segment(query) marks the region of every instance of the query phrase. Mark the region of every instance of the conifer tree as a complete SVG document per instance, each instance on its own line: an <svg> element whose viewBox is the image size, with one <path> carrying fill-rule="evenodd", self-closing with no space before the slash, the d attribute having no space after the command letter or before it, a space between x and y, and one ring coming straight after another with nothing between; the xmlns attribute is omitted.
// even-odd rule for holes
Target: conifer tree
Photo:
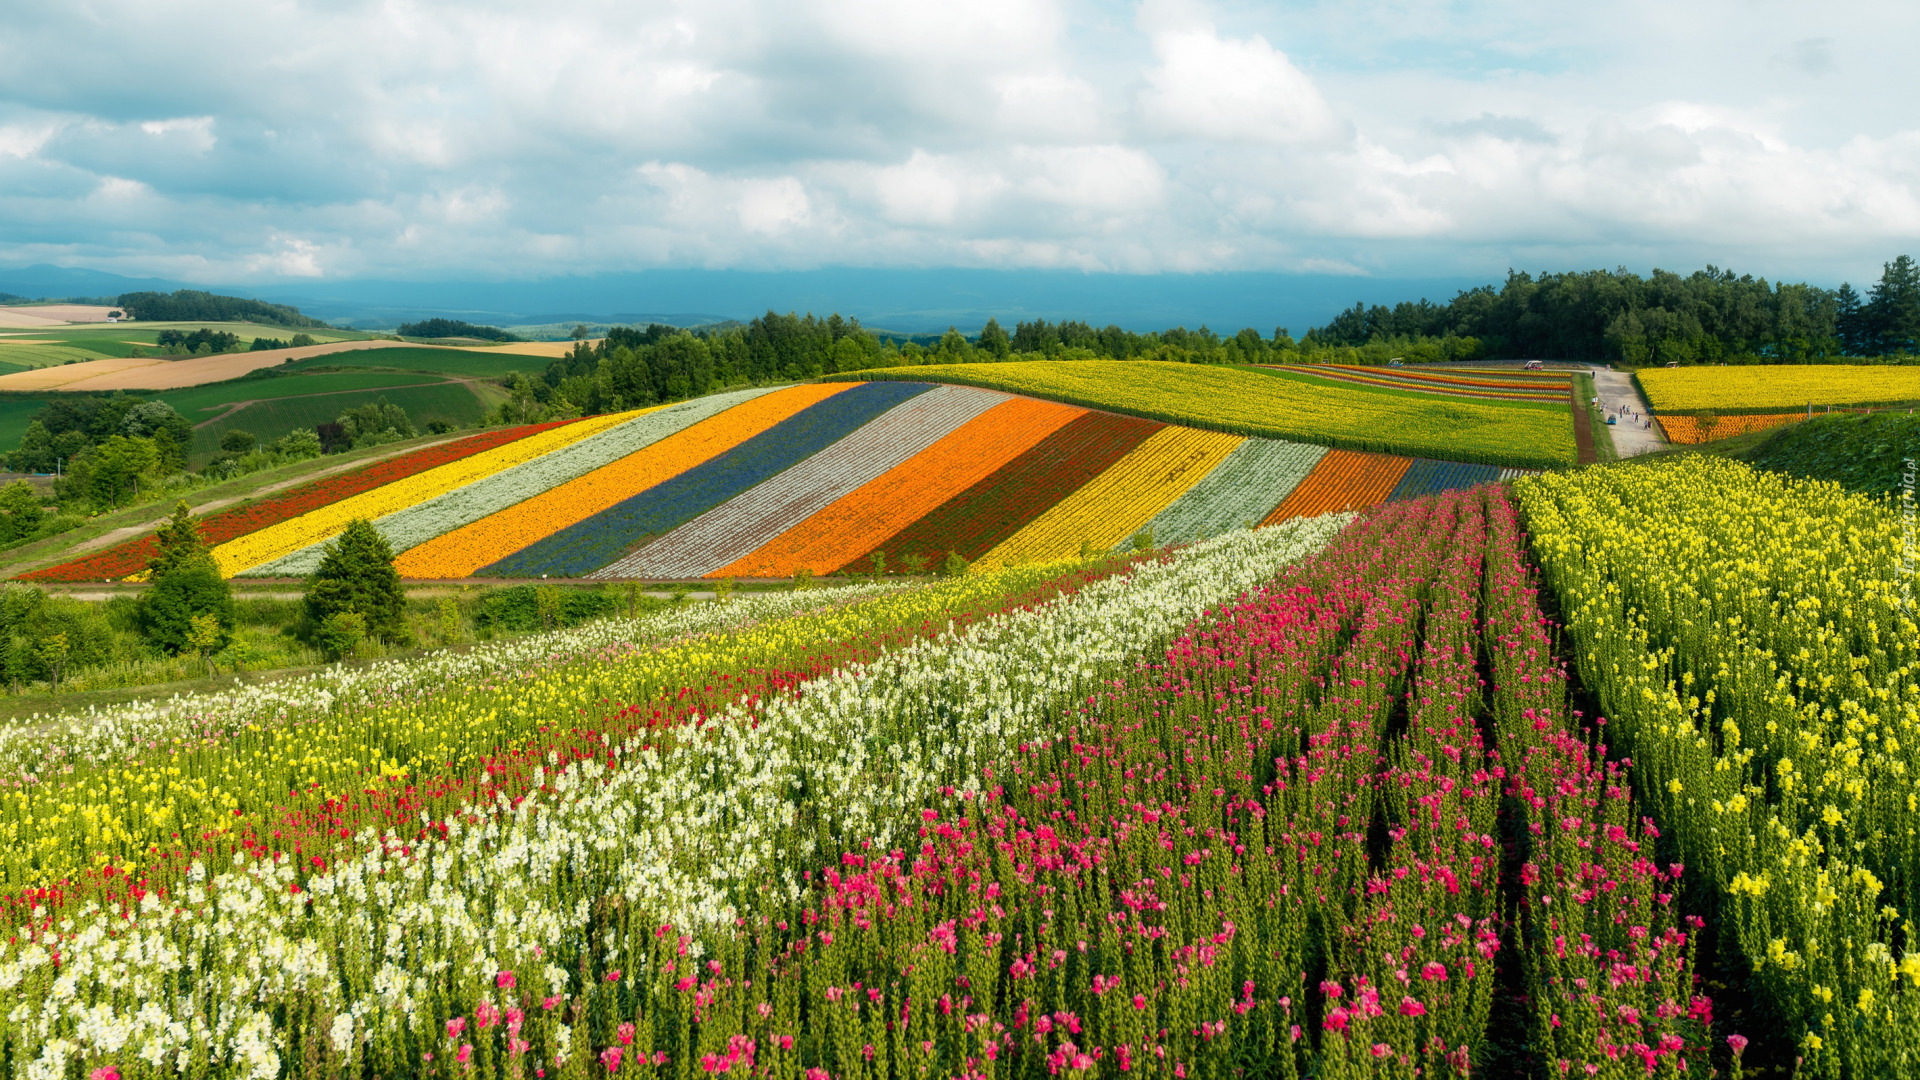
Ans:
<svg viewBox="0 0 1920 1080"><path fill-rule="evenodd" d="M404 642L409 638L405 621L405 595L394 566L394 555L385 538L366 519L354 519L326 549L319 565L309 579L305 602L306 623L315 633L334 615L353 612L364 620L366 633L394 642Z"/></svg>
<svg viewBox="0 0 1920 1080"><path fill-rule="evenodd" d="M181 500L156 538L159 550L149 562L150 586L140 599L136 610L139 622L148 639L168 652L176 654L186 650L214 652L228 644L235 622L230 587L208 550L186 503ZM219 634L209 642L205 637L205 620L210 618L218 625ZM195 618L203 619L200 640L195 639Z"/></svg>

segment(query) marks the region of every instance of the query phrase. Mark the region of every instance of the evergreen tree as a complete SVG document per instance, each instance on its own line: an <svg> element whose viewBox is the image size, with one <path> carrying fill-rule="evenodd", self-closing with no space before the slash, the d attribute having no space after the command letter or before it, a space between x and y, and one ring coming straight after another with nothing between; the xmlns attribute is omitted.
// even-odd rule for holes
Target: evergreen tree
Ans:
<svg viewBox="0 0 1920 1080"><path fill-rule="evenodd" d="M989 318L979 335L978 348L998 358L1005 358L1011 353L1011 339L995 318Z"/></svg>
<svg viewBox="0 0 1920 1080"><path fill-rule="evenodd" d="M1902 255L1883 266L1883 276L1871 291L1866 311L1878 351L1911 353L1920 350L1920 264L1908 256Z"/></svg>
<svg viewBox="0 0 1920 1080"><path fill-rule="evenodd" d="M138 601L137 617L149 640L171 654L194 649L210 655L229 642L235 621L230 587L201 538L186 503L181 500L157 538L160 549L149 563L151 585ZM209 621L218 631L212 638L207 637Z"/></svg>
<svg viewBox="0 0 1920 1080"><path fill-rule="evenodd" d="M354 519L325 550L321 563L309 579L305 602L305 615L310 632L318 632L332 616L350 612L363 618L366 632L395 643L408 640L404 616L406 598L394 566L394 554L384 537L365 519Z"/></svg>
<svg viewBox="0 0 1920 1080"><path fill-rule="evenodd" d="M1868 351L1870 331L1859 295L1850 284L1843 282L1834 295L1835 311L1835 334L1840 340L1842 349L1847 355L1856 356L1864 355Z"/></svg>

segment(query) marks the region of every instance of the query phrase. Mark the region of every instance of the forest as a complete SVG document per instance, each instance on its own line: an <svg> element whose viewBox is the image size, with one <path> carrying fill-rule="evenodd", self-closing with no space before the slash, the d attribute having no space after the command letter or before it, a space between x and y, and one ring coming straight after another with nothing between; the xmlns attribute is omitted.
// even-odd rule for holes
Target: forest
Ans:
<svg viewBox="0 0 1920 1080"><path fill-rule="evenodd" d="M295 307L195 290L179 290L169 294L154 292L135 292L120 295L115 303L135 319L145 321L162 321L249 322L294 328L327 326L324 322L304 315Z"/></svg>
<svg viewBox="0 0 1920 1080"><path fill-rule="evenodd" d="M1832 291L1808 284L1775 283L1711 266L1686 276L1657 269L1647 278L1626 270L1530 274L1511 271L1503 284L1465 290L1443 305L1425 299L1388 306L1357 304L1302 338L1303 348L1474 338L1486 357L1621 362L1629 365L1719 363L1816 363L1856 357L1912 356L1920 346L1920 265L1905 254L1884 265L1882 275L1864 297L1847 282Z"/></svg>

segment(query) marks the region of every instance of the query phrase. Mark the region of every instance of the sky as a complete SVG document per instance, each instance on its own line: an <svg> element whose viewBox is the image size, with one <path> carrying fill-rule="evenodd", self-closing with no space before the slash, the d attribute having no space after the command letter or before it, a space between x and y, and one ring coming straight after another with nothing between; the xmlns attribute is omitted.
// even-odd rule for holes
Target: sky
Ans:
<svg viewBox="0 0 1920 1080"><path fill-rule="evenodd" d="M518 281L669 270L759 272L853 268L1149 275L1252 272L1354 279L1498 279L1506 270L1722 266L1788 280L1869 282L1895 254L1920 251L1920 98L1910 88L1920 4L1768 0L1617 0L1604 4L1342 0L1323 3L815 0L702 0L698 2L438 0L13 0L0 35L0 267L41 263L190 282L285 288L363 281Z"/></svg>

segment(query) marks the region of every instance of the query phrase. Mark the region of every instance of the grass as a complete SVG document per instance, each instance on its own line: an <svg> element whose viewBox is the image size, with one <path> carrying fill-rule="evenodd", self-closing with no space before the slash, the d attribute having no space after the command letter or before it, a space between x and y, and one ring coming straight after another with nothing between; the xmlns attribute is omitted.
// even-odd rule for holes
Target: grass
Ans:
<svg viewBox="0 0 1920 1080"><path fill-rule="evenodd" d="M169 403L184 416L196 423L213 418L220 410L238 402L263 400L427 384L433 380L422 374L351 371L347 372L314 373L278 378L250 378L191 388L154 392L154 396Z"/></svg>
<svg viewBox="0 0 1920 1080"><path fill-rule="evenodd" d="M996 389L1201 428L1358 450L1519 467L1563 467L1577 462L1571 416L1565 406L1543 407L1529 403L1473 402L1417 393L1379 392L1258 369L1158 362L1088 360L925 366L869 370L828 378L841 381L892 380L946 382Z"/></svg>
<svg viewBox="0 0 1920 1080"><path fill-rule="evenodd" d="M29 425L33 416L45 406L47 398L43 396L0 396L0 448L12 449L18 447L20 439Z"/></svg>
<svg viewBox="0 0 1920 1080"><path fill-rule="evenodd" d="M425 372L464 376L499 377L518 372L536 374L544 371L551 359L537 356L469 350L456 350L402 347L351 352L315 357L286 364L277 370L300 372L334 369L378 369Z"/></svg>
<svg viewBox="0 0 1920 1080"><path fill-rule="evenodd" d="M296 333L306 333L319 343L365 339L373 335L358 332L319 328L292 329L248 322L146 322L140 323L99 324L41 329L0 330L0 360L24 367L47 367L65 363L130 356L136 346L155 354L159 331L166 329L191 331L203 328L232 333L240 338L244 349L256 337L286 340ZM45 345L11 345L14 340L53 342Z"/></svg>
<svg viewBox="0 0 1920 1080"><path fill-rule="evenodd" d="M281 396L262 399L196 429L191 457L202 462L213 455L223 434L231 429L248 431L264 444L296 430L334 421L345 410L382 399L405 410L419 428L432 421L443 421L458 429L477 426L484 420L488 404L465 382L441 382L419 385L419 376L390 376L415 383L387 388L349 388L336 391L314 392L315 396ZM367 378L356 373L348 378Z"/></svg>

